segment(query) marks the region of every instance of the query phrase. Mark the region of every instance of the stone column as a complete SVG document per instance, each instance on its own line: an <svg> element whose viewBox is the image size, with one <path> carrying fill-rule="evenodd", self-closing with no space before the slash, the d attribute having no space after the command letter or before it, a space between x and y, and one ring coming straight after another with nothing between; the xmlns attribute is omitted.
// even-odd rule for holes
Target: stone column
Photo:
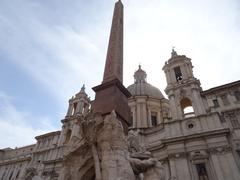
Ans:
<svg viewBox="0 0 240 180"><path fill-rule="evenodd" d="M221 168L220 163L216 154L212 154L211 157L214 167L217 177L218 180L224 180L223 172Z"/></svg>
<svg viewBox="0 0 240 180"><path fill-rule="evenodd" d="M75 120L74 124L73 122L73 127L71 136L70 140L71 139L74 137L79 137L79 126L77 122L77 120Z"/></svg>
<svg viewBox="0 0 240 180"><path fill-rule="evenodd" d="M138 102L136 106L138 107L136 107L137 111L136 110L137 116L137 122L136 120L137 124L136 122L136 127L141 127L142 126L141 121L141 113L140 115L141 111L141 108L139 103Z"/></svg>
<svg viewBox="0 0 240 180"><path fill-rule="evenodd" d="M176 103L177 115L177 119L182 119L183 117L183 111L179 103L177 105Z"/></svg>
<svg viewBox="0 0 240 180"><path fill-rule="evenodd" d="M133 109L133 128L137 127L136 116L136 107L135 106L131 109Z"/></svg>
<svg viewBox="0 0 240 180"><path fill-rule="evenodd" d="M66 133L66 129L64 125L63 125L61 133L59 138L58 145L59 146L63 145L64 139Z"/></svg>
<svg viewBox="0 0 240 180"><path fill-rule="evenodd" d="M176 83L177 82L174 71L172 68L169 73L170 79L172 83Z"/></svg>
<svg viewBox="0 0 240 180"><path fill-rule="evenodd" d="M151 110L148 110L148 121L149 127L152 127L151 114Z"/></svg>
<svg viewBox="0 0 240 180"><path fill-rule="evenodd" d="M171 158L169 161L170 165L170 172L171 178L177 177L176 169L175 160L175 159Z"/></svg>
<svg viewBox="0 0 240 180"><path fill-rule="evenodd" d="M190 69L190 65L189 64L185 64L187 65L186 68L188 76L188 78L194 77L193 76L193 75Z"/></svg>
<svg viewBox="0 0 240 180"><path fill-rule="evenodd" d="M171 82L169 74L170 72L171 71L167 70L165 72L167 83L167 84L171 84L169 83Z"/></svg>
<svg viewBox="0 0 240 180"><path fill-rule="evenodd" d="M231 173L235 180L239 179L240 177L239 169L238 168L235 160L233 156L232 152L230 152L226 154L226 159L228 160L230 169L232 170L232 173Z"/></svg>
<svg viewBox="0 0 240 180"><path fill-rule="evenodd" d="M194 111L196 115L205 114L205 111L203 103L199 93L196 89L194 89L192 90L193 102L194 104L193 105Z"/></svg>
<svg viewBox="0 0 240 180"><path fill-rule="evenodd" d="M191 177L187 161L186 157L179 157L181 158L177 158L175 164L176 162L177 176L178 180L191 180Z"/></svg>
<svg viewBox="0 0 240 180"><path fill-rule="evenodd" d="M157 123L160 124L161 122L161 115L159 111L157 113Z"/></svg>
<svg viewBox="0 0 240 180"><path fill-rule="evenodd" d="M69 103L68 111L67 112L67 116L71 116L72 114L71 115L72 111L73 105L72 103Z"/></svg>
<svg viewBox="0 0 240 180"><path fill-rule="evenodd" d="M171 113L173 119L177 119L177 111L175 102L175 98L172 94L169 98L170 103L170 107Z"/></svg>
<svg viewBox="0 0 240 180"><path fill-rule="evenodd" d="M181 66L180 66L183 78L183 79L187 79L188 78L187 73L187 69L185 64Z"/></svg>
<svg viewBox="0 0 240 180"><path fill-rule="evenodd" d="M142 121L144 127L148 127L148 122L147 113L146 102L144 103L142 103L142 109L143 113L142 111L143 115L142 119L143 123Z"/></svg>

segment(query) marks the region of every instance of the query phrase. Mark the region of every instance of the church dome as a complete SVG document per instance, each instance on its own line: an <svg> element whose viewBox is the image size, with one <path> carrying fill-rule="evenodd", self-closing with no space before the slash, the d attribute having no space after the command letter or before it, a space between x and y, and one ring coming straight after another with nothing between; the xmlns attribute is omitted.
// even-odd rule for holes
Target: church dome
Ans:
<svg viewBox="0 0 240 180"><path fill-rule="evenodd" d="M134 74L135 83L127 87L128 90L132 95L133 96L147 95L148 96L160 99L164 98L164 97L160 90L157 88L148 83L147 83L146 79L147 75L145 71L141 69L141 67L139 64L139 68Z"/></svg>

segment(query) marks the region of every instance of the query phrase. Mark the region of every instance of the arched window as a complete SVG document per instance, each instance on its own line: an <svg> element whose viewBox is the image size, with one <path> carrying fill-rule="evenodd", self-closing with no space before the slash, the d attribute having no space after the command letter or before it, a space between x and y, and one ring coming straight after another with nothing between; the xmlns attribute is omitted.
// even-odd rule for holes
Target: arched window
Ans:
<svg viewBox="0 0 240 180"><path fill-rule="evenodd" d="M68 129L66 135L64 143L65 144L69 142L72 132L70 129Z"/></svg>
<svg viewBox="0 0 240 180"><path fill-rule="evenodd" d="M177 82L182 80L183 78L181 70L181 68L179 66L174 68L175 75Z"/></svg>
<svg viewBox="0 0 240 180"><path fill-rule="evenodd" d="M185 117L191 117L195 116L194 110L192 104L191 100L187 98L183 98L180 103L181 105L182 110L184 118Z"/></svg>
<svg viewBox="0 0 240 180"><path fill-rule="evenodd" d="M76 112L77 107L77 103L75 103L77 102L73 103L73 107L71 115L74 115Z"/></svg>

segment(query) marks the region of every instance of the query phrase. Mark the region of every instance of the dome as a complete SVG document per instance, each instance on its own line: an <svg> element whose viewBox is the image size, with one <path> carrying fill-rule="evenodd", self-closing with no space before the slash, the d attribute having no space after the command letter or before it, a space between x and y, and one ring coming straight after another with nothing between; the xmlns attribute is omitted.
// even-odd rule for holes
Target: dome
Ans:
<svg viewBox="0 0 240 180"><path fill-rule="evenodd" d="M135 83L131 85L127 88L128 90L132 95L132 96L141 95L145 95L160 99L164 98L164 97L160 90L157 88L146 82L146 77L147 75L145 71L141 69L141 67L139 64L139 68L134 74Z"/></svg>

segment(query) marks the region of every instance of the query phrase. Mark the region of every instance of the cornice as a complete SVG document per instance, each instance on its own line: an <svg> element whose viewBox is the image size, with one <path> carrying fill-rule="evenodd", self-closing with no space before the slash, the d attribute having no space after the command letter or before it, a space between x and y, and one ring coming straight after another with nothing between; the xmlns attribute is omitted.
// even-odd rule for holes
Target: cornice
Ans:
<svg viewBox="0 0 240 180"><path fill-rule="evenodd" d="M32 157L31 159L31 156L26 156L22 157L11 159L4 160L0 161L0 166L12 164L25 161L31 161Z"/></svg>
<svg viewBox="0 0 240 180"><path fill-rule="evenodd" d="M201 137L209 136L213 136L225 134L225 135L229 133L230 132L229 128L225 128L221 129L213 130L210 131L198 133L193 134L189 135L186 135L175 137L162 139L162 143L171 143L181 141L183 142L187 140Z"/></svg>

